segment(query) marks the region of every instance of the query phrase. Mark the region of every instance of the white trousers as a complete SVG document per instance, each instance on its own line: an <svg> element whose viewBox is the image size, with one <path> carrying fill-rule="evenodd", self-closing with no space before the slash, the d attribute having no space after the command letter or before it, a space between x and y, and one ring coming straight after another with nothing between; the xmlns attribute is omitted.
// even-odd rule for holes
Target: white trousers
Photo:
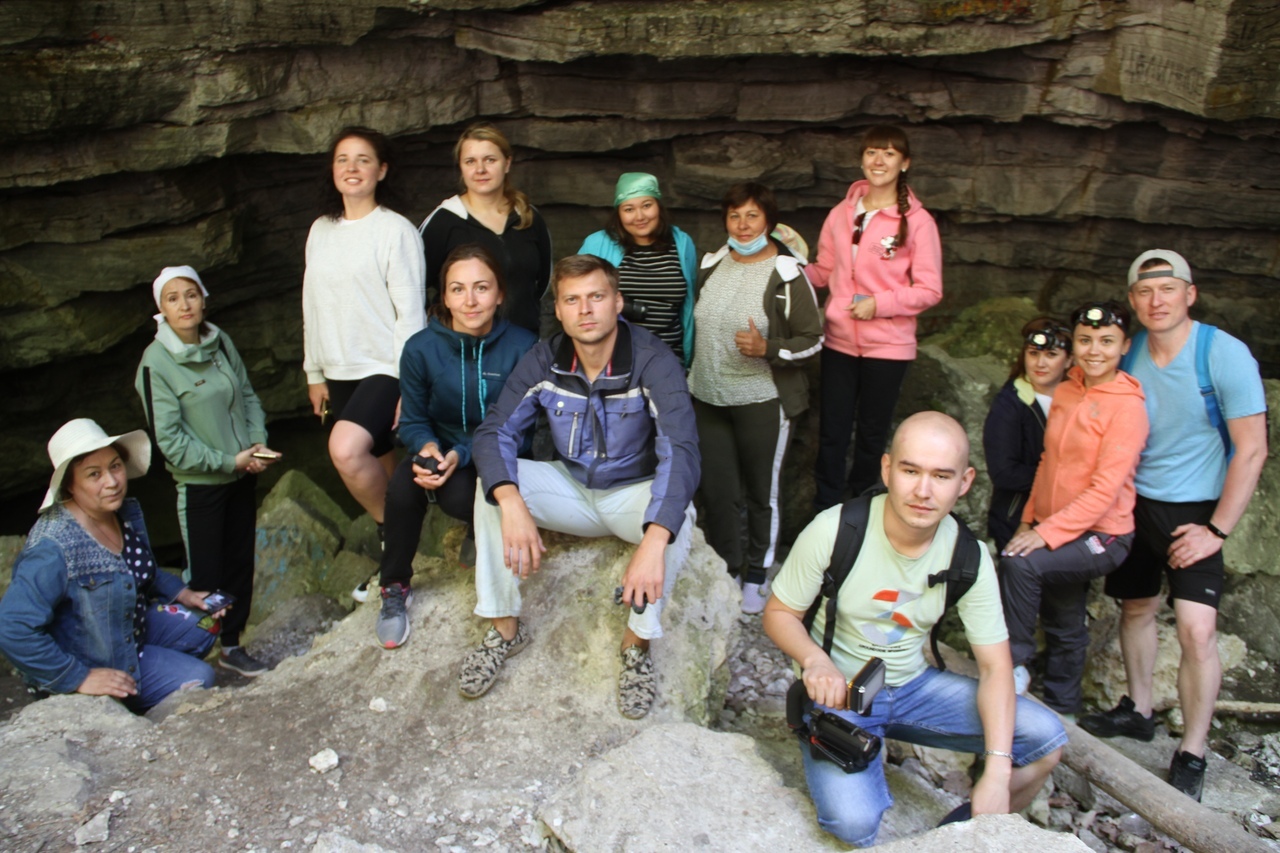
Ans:
<svg viewBox="0 0 1280 853"><path fill-rule="evenodd" d="M588 489L576 481L562 463L519 459L518 463L519 491L538 527L587 538L611 535L636 545L642 540L644 516L651 499L651 480L605 490ZM486 619L519 616L521 611L520 579L504 564L501 509L485 500L485 487L476 489L474 521L477 554L475 568L477 599L475 614ZM696 514L691 503L685 510L685 520L674 541L668 544L664 553L663 599L649 604L641 615L629 609L628 627L642 639L656 639L663 635L660 619L663 606L690 551Z"/></svg>

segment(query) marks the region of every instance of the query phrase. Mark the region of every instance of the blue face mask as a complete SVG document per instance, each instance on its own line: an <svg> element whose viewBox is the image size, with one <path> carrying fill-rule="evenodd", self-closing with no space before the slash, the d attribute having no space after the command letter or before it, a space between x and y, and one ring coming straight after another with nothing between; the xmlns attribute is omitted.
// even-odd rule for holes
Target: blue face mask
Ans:
<svg viewBox="0 0 1280 853"><path fill-rule="evenodd" d="M741 255L748 256L753 255L763 249L767 245L768 239L767 233L761 233L758 237L748 243L742 243L733 237L728 237L728 243L730 247Z"/></svg>

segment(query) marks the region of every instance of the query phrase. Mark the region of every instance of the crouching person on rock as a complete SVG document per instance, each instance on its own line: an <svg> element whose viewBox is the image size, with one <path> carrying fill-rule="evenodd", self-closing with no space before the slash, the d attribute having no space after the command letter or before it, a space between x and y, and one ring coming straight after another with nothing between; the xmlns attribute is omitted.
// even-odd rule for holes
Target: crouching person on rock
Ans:
<svg viewBox="0 0 1280 853"><path fill-rule="evenodd" d="M985 771L959 815L1017 811L1027 806L1059 759L1066 735L1055 713L1015 695L1010 653L993 564L985 548L980 548L977 578L956 604L980 671L978 680L929 667L923 655L924 639L945 608L947 583L929 584L930 575L947 574L960 530L949 512L974 481L967 436L959 423L940 413L924 412L904 420L880 466L888 492L872 499L860 548L838 596L830 654L823 651L827 608L820 608L809 631L803 623L807 610L820 595L824 574L832 560L843 512L839 506L824 511L802 532L774 583L764 617L765 632L798 664L815 714L829 711L875 735L929 746L984 754ZM848 844L864 847L874 844L882 815L893 804L878 753L860 772L847 773L833 762L817 757L802 743L806 778L822 827ZM848 710L849 682L873 656L885 661L884 684L865 717Z"/></svg>
<svg viewBox="0 0 1280 853"><path fill-rule="evenodd" d="M440 299L429 311L428 326L407 341L400 360L401 415L398 434L406 446L417 453L404 459L392 473L387 490L385 518L385 545L380 565L381 608L375 629L380 646L391 649L404 644L409 638L412 566L429 505L469 525L459 555L459 562L469 569L475 562L474 530L471 526L477 475L472 456L472 434L498 397L512 369L537 340L534 334L498 316L507 294L502 267L487 249L474 243L461 245L448 254L441 269Z"/></svg>
<svg viewBox="0 0 1280 853"><path fill-rule="evenodd" d="M618 701L622 715L635 719L646 715L657 692L648 642L662 635L661 608L690 549L694 519L691 501L701 475L695 423L683 368L671 350L654 335L619 318L623 305L616 268L595 256L575 254L556 263L551 282L556 314L565 332L536 345L515 368L497 402L474 435L473 452L482 487L476 491L475 511L477 615L494 621L492 629L462 663L459 686L463 696L475 699L491 689L505 660L522 650L531 640L521 614L520 582L539 570L544 549L538 527L584 537L615 536L638 546L621 580L623 602L631 606L623 639ZM518 459L518 450L542 410L547 416L556 455L552 463Z"/></svg>
<svg viewBox="0 0 1280 853"><path fill-rule="evenodd" d="M137 502L126 498L127 479L144 475L150 464L151 443L144 430L109 437L95 421L78 418L60 427L47 446L55 469L40 514L14 567L12 581L0 605L0 648L31 686L46 692L113 696L137 713L143 713L180 688L213 686L213 669L202 660L216 641L216 623L226 610L209 613L203 607L208 593L189 590L178 577L157 569ZM208 615L215 624L211 631L200 625Z"/></svg>

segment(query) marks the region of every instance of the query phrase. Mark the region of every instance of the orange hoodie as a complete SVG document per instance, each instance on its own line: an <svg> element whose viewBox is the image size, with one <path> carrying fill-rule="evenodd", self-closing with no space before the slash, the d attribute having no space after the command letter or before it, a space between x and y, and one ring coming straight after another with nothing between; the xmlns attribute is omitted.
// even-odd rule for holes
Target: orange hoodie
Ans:
<svg viewBox="0 0 1280 853"><path fill-rule="evenodd" d="M1045 445L1029 499L1023 513L1023 522L1035 522L1037 531L1052 550L1074 540L1091 530L1112 535L1123 535L1134 531L1133 509L1135 501L1134 474L1150 428L1140 382L1124 372L1118 372L1115 380L1086 389L1080 367L1072 367L1056 390L1046 428Z"/></svg>

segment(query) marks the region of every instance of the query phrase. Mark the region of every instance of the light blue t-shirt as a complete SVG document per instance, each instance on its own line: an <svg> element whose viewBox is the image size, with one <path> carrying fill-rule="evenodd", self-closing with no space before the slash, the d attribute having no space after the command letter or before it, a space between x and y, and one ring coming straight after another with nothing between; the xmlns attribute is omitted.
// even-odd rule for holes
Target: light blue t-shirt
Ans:
<svg viewBox="0 0 1280 853"><path fill-rule="evenodd" d="M1136 473L1136 488L1139 496L1172 503L1217 500L1221 495L1228 463L1220 433L1211 425L1199 388L1195 369L1197 336L1199 323L1195 322L1186 343L1176 357L1163 369L1156 367L1145 345L1136 352L1129 372L1141 382L1151 430ZM1258 414L1266 410L1265 392L1257 363L1244 343L1220 330L1214 334L1210 347L1209 372L1224 419L1228 420Z"/></svg>

